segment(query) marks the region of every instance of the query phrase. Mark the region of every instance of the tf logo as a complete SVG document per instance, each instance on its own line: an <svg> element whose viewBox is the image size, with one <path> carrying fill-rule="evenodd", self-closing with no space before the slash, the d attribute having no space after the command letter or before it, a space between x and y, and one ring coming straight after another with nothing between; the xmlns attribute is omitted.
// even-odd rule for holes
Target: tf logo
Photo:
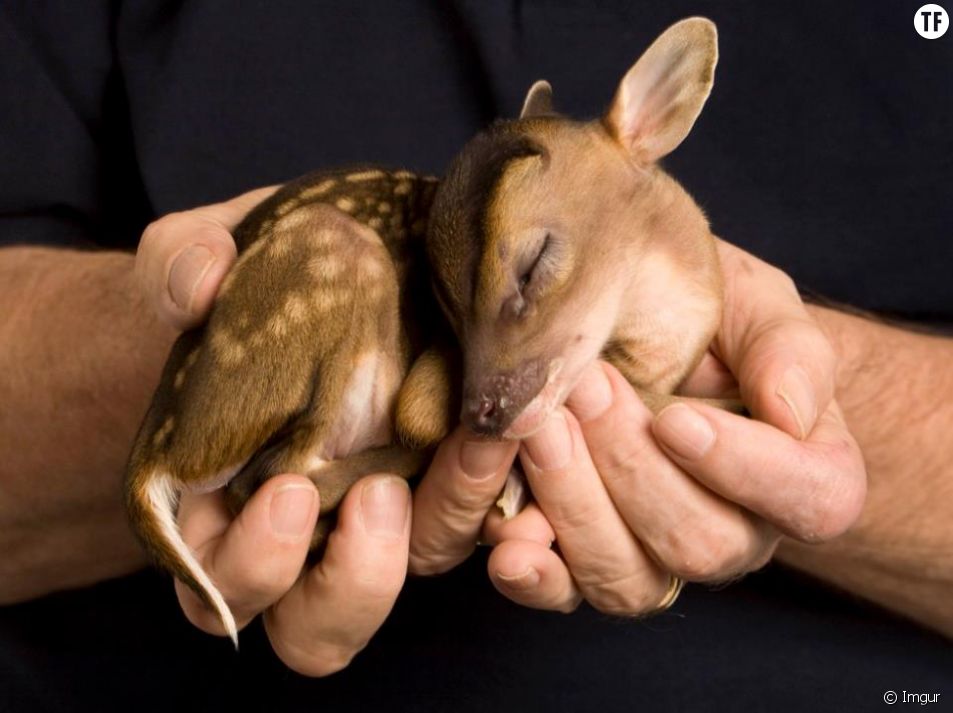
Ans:
<svg viewBox="0 0 953 713"><path fill-rule="evenodd" d="M925 4L916 11L914 18L914 27L919 35L927 39L937 39L945 34L949 26L950 21L949 15L944 8L936 4Z"/></svg>

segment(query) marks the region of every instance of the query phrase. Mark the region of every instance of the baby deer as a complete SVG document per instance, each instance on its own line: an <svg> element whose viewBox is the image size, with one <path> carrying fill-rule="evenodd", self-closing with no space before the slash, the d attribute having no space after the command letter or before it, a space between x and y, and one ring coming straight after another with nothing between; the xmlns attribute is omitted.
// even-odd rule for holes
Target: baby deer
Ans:
<svg viewBox="0 0 953 713"><path fill-rule="evenodd" d="M182 539L175 519L179 494L227 487L228 500L236 510L265 479L285 471L308 474L320 489L322 516L313 545L318 546L332 524L329 518L350 485L365 474L390 471L409 478L423 470L435 445L457 421L488 438L520 439L532 433L566 397L587 365L601 356L617 366L653 409L662 406L705 353L721 318L722 285L714 242L705 216L684 189L656 164L687 136L710 92L717 56L717 34L711 21L692 17L665 31L624 76L607 113L599 121L577 122L552 113L550 85L538 81L529 91L519 120L498 122L470 141L452 163L444 180L373 167L351 172L319 172L288 184L252 211L235 232L240 255L221 288L208 322L178 339L132 451L126 481L126 497L134 528L157 562L194 589L221 618L231 638L237 642L236 624L224 599Z"/></svg>

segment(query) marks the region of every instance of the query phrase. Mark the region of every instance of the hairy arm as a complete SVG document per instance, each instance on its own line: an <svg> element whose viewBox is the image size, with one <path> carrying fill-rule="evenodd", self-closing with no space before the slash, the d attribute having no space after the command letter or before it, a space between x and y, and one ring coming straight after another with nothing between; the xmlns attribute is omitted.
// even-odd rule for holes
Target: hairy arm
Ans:
<svg viewBox="0 0 953 713"><path fill-rule="evenodd" d="M26 247L0 249L0 445L0 552L0 603L9 603L127 573L141 566L144 558L127 527L120 494L120 483L130 443L146 408L174 334L172 329L161 325L134 282L132 255L115 252L86 252Z"/></svg>
<svg viewBox="0 0 953 713"><path fill-rule="evenodd" d="M835 392L849 426L863 451L868 473L868 496L860 518L847 533L829 543L811 546L785 539L777 553L780 560L903 614L953 637L953 414L953 340L907 331L825 308L810 307L841 357Z"/></svg>

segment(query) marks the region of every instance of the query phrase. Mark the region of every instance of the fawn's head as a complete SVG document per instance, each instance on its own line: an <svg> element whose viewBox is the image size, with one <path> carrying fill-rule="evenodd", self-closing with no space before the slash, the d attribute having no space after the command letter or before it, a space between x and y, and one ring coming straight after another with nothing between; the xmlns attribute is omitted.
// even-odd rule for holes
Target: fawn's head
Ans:
<svg viewBox="0 0 953 713"><path fill-rule="evenodd" d="M608 112L598 121L578 122L552 114L550 85L538 81L529 91L519 120L499 122L470 141L453 162L435 198L427 241L437 297L459 337L464 355L463 423L488 436L523 437L540 426L550 411L561 403L587 364L597 357L610 336L638 246L651 244L655 203L666 200L673 184L655 164L685 139L710 92L718 52L715 27L708 19L694 18L679 22L661 35L623 77Z"/></svg>

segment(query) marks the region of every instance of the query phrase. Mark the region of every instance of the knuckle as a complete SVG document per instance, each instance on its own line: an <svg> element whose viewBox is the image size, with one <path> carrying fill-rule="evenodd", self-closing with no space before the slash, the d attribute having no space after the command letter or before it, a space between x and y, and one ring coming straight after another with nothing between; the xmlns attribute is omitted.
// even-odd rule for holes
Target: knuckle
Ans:
<svg viewBox="0 0 953 713"><path fill-rule="evenodd" d="M862 457L854 444L847 438L840 443L833 445L828 453L827 467L812 471L813 486L811 492L804 502L793 524L793 535L804 542L824 542L840 536L850 528L861 514L866 498L866 473Z"/></svg>
<svg viewBox="0 0 953 713"><path fill-rule="evenodd" d="M446 517L452 519L471 519L475 517L482 519L489 510L499 493L501 486L497 479L491 478L489 483L474 483L454 482L448 486L445 497L443 501Z"/></svg>
<svg viewBox="0 0 953 713"><path fill-rule="evenodd" d="M837 482L821 487L806 506L806 511L798 524L796 535L805 542L825 542L844 534L854 523L860 515L866 497L866 488L847 481L852 479L840 477Z"/></svg>
<svg viewBox="0 0 953 713"><path fill-rule="evenodd" d="M234 242L222 226L194 212L183 211L170 213L150 223L144 230L140 240L139 249L140 254L150 254L160 251L174 249L185 241L217 245L228 245Z"/></svg>
<svg viewBox="0 0 953 713"><path fill-rule="evenodd" d="M266 620L266 631L276 656L289 668L302 675L317 678L325 677L343 671L364 646L353 647L323 642L314 642L306 648L294 644L275 634L273 627L268 625Z"/></svg>
<svg viewBox="0 0 953 713"><path fill-rule="evenodd" d="M394 601L399 591L402 577L396 581L390 573L376 572L369 571L357 578L355 583L362 599L372 606L376 603L388 603Z"/></svg>
<svg viewBox="0 0 953 713"><path fill-rule="evenodd" d="M706 581L717 580L735 572L742 566L749 554L749 549L742 540L723 530L714 530L700 531L693 529L679 528L682 532L674 537L666 552L659 555L666 569L687 581Z"/></svg>
<svg viewBox="0 0 953 713"><path fill-rule="evenodd" d="M764 267L769 278L775 285L777 289L782 290L800 303L801 299L796 284L792 277L781 269L773 265L767 263L763 263Z"/></svg>
<svg viewBox="0 0 953 713"><path fill-rule="evenodd" d="M829 339L821 332L820 328L815 327L815 338L813 346L814 359L829 371L833 372L837 364L838 360L836 352Z"/></svg>
<svg viewBox="0 0 953 713"><path fill-rule="evenodd" d="M624 484L636 477L640 464L654 462L656 454L654 440L638 431L629 438L617 439L594 455L598 458L598 470L602 480L607 484L617 483Z"/></svg>
<svg viewBox="0 0 953 713"><path fill-rule="evenodd" d="M281 572L275 571L275 568L240 565L232 575L235 583L231 589L235 592L235 598L243 602L255 602L268 601L286 588L277 583L284 579Z"/></svg>
<svg viewBox="0 0 953 713"><path fill-rule="evenodd" d="M140 240L140 250L149 252L159 249L183 232L183 223L188 221L186 214L179 212L174 212L161 217L150 223L144 230Z"/></svg>
<svg viewBox="0 0 953 713"><path fill-rule="evenodd" d="M577 610L583 601L581 594L574 594L555 607L555 610L564 614L571 614Z"/></svg>
<svg viewBox="0 0 953 713"><path fill-rule="evenodd" d="M570 537L577 533L580 537L593 530L597 525L607 514L612 515L615 511L611 507L607 508L604 503L588 500L584 502L558 502L548 503L545 509L545 514L558 538Z"/></svg>
<svg viewBox="0 0 953 713"><path fill-rule="evenodd" d="M164 222L165 218L159 218L146 226L140 238L139 245L139 253L141 254L145 251L149 251L155 248L156 245L162 242L161 237L166 230Z"/></svg>
<svg viewBox="0 0 953 713"><path fill-rule="evenodd" d="M325 677L341 671L348 667L359 651L339 646L331 646L324 644L319 649L303 666L306 675L317 677Z"/></svg>
<svg viewBox="0 0 953 713"><path fill-rule="evenodd" d="M300 674L316 678L322 678L339 672L345 669L350 663L353 657L339 656L338 657L317 659L300 666L293 665L285 661L286 665Z"/></svg>
<svg viewBox="0 0 953 713"><path fill-rule="evenodd" d="M430 576L442 574L449 570L465 558L472 550L461 556L449 554L446 550L438 550L434 548L421 549L412 545L409 555L409 571L413 574L421 576Z"/></svg>
<svg viewBox="0 0 953 713"><path fill-rule="evenodd" d="M592 584L584 588L585 597L591 606L601 613L614 616L627 617L635 616L649 611L654 607L653 592L645 586L645 579L636 574L628 574L620 577Z"/></svg>

